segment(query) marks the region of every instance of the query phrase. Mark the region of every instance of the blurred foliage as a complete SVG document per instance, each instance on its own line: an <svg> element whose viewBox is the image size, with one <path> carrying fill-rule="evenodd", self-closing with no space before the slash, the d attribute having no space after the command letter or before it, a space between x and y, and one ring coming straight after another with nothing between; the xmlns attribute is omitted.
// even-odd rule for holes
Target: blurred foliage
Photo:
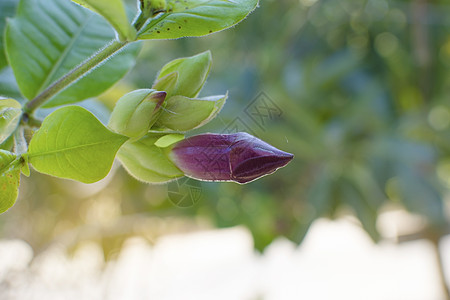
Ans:
<svg viewBox="0 0 450 300"><path fill-rule="evenodd" d="M400 205L425 217L431 227L441 231L447 231L448 218L445 212L444 195L449 192L450 182L450 8L448 1L324 0L261 0L259 8L237 27L208 37L146 43L136 67L123 81L99 98L107 108L128 90L150 87L158 71L167 61L212 49L213 67L203 95L229 92L229 100L218 118L197 132L222 132L238 117L246 123L249 130L271 144L296 156L290 164L276 173L246 185L227 183L201 183L203 200L189 208L175 207L168 198L167 185L146 185L133 180L120 166L104 183L88 186L35 174L29 179L25 178L18 203L0 219L3 236L22 237L40 250L51 241L65 242L72 246L80 239L89 238L102 241L107 256L111 256L126 236L140 234L151 240L161 234L210 224L221 227L244 224L253 232L256 248L262 249L280 234L300 244L313 220L323 216L332 218L351 212L360 220L361 225L375 241L381 239L376 226L378 213L390 205ZM263 126L252 120L245 110L261 91L282 111L280 118L267 118ZM9 74L5 69L0 75L0 89L4 86Z"/></svg>

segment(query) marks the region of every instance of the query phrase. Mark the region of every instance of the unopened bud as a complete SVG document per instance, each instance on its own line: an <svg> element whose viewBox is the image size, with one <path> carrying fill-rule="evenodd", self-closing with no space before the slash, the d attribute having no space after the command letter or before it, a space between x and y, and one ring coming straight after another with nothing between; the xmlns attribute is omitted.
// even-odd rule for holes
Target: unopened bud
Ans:
<svg viewBox="0 0 450 300"><path fill-rule="evenodd" d="M161 106L165 99L167 93L148 89L142 89L140 90L136 90L125 95L119 99L112 113L108 126L114 131L120 134L133 138L139 138L146 134L152 125L156 122Z"/></svg>
<svg viewBox="0 0 450 300"><path fill-rule="evenodd" d="M174 144L170 153L170 157L177 167L190 177L201 180L216 181L234 181L240 183L247 183L265 175L271 174L280 168L288 164L293 159L293 154L282 151L272 146L261 140L246 133L237 133L235 134L203 134L191 137Z"/></svg>
<svg viewBox="0 0 450 300"><path fill-rule="evenodd" d="M210 97L193 99L182 96L174 96L166 100L165 107L155 125L161 127L177 131L188 131L199 127L205 124L214 118L222 108L226 101L227 95L222 95L218 96L212 96Z"/></svg>
<svg viewBox="0 0 450 300"><path fill-rule="evenodd" d="M159 82L157 81L171 73L176 72L179 74L175 85L172 89L165 89L168 98L174 95L181 95L189 98L193 98L197 96L205 83L211 67L212 59L210 51L207 51L194 56L176 59L165 65L161 70L155 82L154 86Z"/></svg>
<svg viewBox="0 0 450 300"><path fill-rule="evenodd" d="M156 80L153 85L152 88L159 91L173 91L175 88L176 84L178 80L178 72L172 72Z"/></svg>

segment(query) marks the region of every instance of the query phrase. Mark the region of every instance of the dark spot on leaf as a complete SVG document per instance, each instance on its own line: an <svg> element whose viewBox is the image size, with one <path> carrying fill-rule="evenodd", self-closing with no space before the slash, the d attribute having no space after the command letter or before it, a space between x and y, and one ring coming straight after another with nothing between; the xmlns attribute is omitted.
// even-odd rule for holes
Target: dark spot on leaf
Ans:
<svg viewBox="0 0 450 300"><path fill-rule="evenodd" d="M167 28L168 31L170 31L170 28Z"/></svg>
<svg viewBox="0 0 450 300"><path fill-rule="evenodd" d="M209 33L212 33L214 31L210 30L209 29Z"/></svg>
<svg viewBox="0 0 450 300"><path fill-rule="evenodd" d="M186 24L188 22L185 18L184 21Z"/></svg>
<svg viewBox="0 0 450 300"><path fill-rule="evenodd" d="M190 7L185 7L186 10L190 9L188 8Z"/></svg>
<svg viewBox="0 0 450 300"><path fill-rule="evenodd" d="M158 35L160 32L161 31L157 31Z"/></svg>
<svg viewBox="0 0 450 300"><path fill-rule="evenodd" d="M181 29L181 26L178 26L179 29Z"/></svg>

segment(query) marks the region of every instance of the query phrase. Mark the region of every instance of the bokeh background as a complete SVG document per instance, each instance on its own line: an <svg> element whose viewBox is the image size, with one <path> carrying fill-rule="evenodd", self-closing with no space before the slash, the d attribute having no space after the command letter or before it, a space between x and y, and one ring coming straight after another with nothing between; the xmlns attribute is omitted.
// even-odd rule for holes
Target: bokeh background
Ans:
<svg viewBox="0 0 450 300"><path fill-rule="evenodd" d="M185 299L203 299L201 289L208 289L208 275L225 270L231 275L215 278L225 285L240 280L246 284L245 292L229 295L227 299L298 299L299 294L309 299L450 299L444 272L450 272L450 244L444 240L449 231L448 210L450 183L450 3L442 0L261 0L259 7L245 20L234 28L207 37L145 42L136 67L120 82L99 98L85 102L100 118L106 118L115 101L127 91L151 86L158 70L170 60L212 50L213 67L202 95L229 93L229 99L219 117L195 132L226 132L238 129L250 132L273 145L296 156L291 164L273 174L246 185L187 181L163 185L143 184L130 177L120 165L115 165L110 175L99 183L87 185L33 173L30 178L23 177L19 199L13 208L0 216L0 236L5 240L4 249L14 249L13 239L22 243L19 248L25 251L23 266L3 272L4 296L16 300L11 276L28 276L21 286L25 288L33 277L30 268L42 257L62 257L78 267L94 257L99 274L107 273L109 263L115 263L116 273L137 278L160 275L169 281L181 271L156 264L158 270L139 270L140 276L132 276L142 261L125 263L124 252L134 257L162 248L174 254L160 258L186 265L190 270L183 280L197 282L196 263L192 253L216 253L218 257L205 260L218 268L202 269L205 284ZM279 269L266 268L275 281L248 282L244 278L255 276L263 261L269 261ZM275 294L264 288L277 282L275 274L288 274L282 281L287 288L286 294ZM222 252L254 264L249 273L239 271L239 263ZM2 70L0 88L11 88L10 70ZM147 288L154 299L182 299L162 293L151 294L156 289ZM183 203L177 203L170 196L174 191L186 196ZM390 279L395 274L396 284L383 285L376 278ZM309 285L310 295L288 287ZM113 293L98 292L98 299L115 299ZM341 277L347 268L356 275L345 282ZM322 255L308 260L315 252L311 243L322 249ZM116 299L151 299L131 294L121 297ZM300 259L298 267L309 271L298 275L294 267ZM235 269L226 266L227 258L237 264ZM69 265L60 274L72 273ZM336 292L331 295L322 292L328 288ZM377 290L372 298L370 288ZM233 228L217 231L213 228ZM357 248L361 256L352 253Z"/></svg>

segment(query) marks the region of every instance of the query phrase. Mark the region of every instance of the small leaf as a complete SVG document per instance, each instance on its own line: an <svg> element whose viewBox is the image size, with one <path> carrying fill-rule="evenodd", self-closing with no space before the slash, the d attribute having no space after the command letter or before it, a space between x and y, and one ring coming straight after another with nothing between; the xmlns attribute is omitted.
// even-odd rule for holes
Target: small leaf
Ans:
<svg viewBox="0 0 450 300"><path fill-rule="evenodd" d="M93 183L105 177L110 170L116 154L119 148L128 138L110 131L100 123L94 115L85 109L78 106L68 106L57 110L48 116L44 121L41 127L34 135L29 145L28 158L33 167L39 172L54 176L77 180L86 183Z"/></svg>
<svg viewBox="0 0 450 300"><path fill-rule="evenodd" d="M4 212L14 205L18 195L18 190L20 179L20 165L19 161L13 153L4 150L0 150L0 213Z"/></svg>
<svg viewBox="0 0 450 300"><path fill-rule="evenodd" d="M185 136L182 134L167 134L158 139L154 144L158 147L163 148L165 148L177 142L182 140Z"/></svg>
<svg viewBox="0 0 450 300"><path fill-rule="evenodd" d="M24 157L24 161L23 165L21 169L22 174L23 174L27 177L29 177L31 173L30 168L28 161L28 157Z"/></svg>
<svg viewBox="0 0 450 300"><path fill-rule="evenodd" d="M0 99L0 145L14 132L18 125L20 121L22 113L21 104L15 100L11 99Z"/></svg>
<svg viewBox="0 0 450 300"><path fill-rule="evenodd" d="M160 14L150 21L138 34L138 39L174 39L183 37L198 36L202 36L228 28L236 24L245 18L250 12L254 10L259 0L168 0L165 13Z"/></svg>
<svg viewBox="0 0 450 300"><path fill-rule="evenodd" d="M114 32L107 22L100 16L69 1L53 0L21 0L15 17L7 22L5 38L7 55L22 94L28 99L32 99L50 85L114 39ZM87 98L95 97L110 87L123 76L134 64L139 48L138 43L129 46L84 77L79 80L49 100L44 106L49 107L78 102Z"/></svg>
<svg viewBox="0 0 450 300"><path fill-rule="evenodd" d="M163 183L184 176L184 174L168 159L166 150L153 145L162 135L149 135L144 137L140 140L135 142L127 142L121 147L118 153L118 157L120 161L125 168L132 176L141 181L149 183Z"/></svg>
<svg viewBox="0 0 450 300"><path fill-rule="evenodd" d="M199 93L205 83L211 67L212 59L210 51L207 51L190 57L180 58L176 59L168 63L161 69L155 82L153 88L159 90L167 92L167 98L168 98L174 95L180 95L191 98L196 97ZM176 78L175 77L172 73L176 72L177 74ZM176 79L176 84L172 81Z"/></svg>
<svg viewBox="0 0 450 300"><path fill-rule="evenodd" d="M166 101L166 105L158 120L155 125L178 131L186 131L197 128L205 124L215 117L224 105L227 95L221 95L219 96L213 96L204 98L192 99L181 96L174 96Z"/></svg>
<svg viewBox="0 0 450 300"><path fill-rule="evenodd" d="M101 15L113 26L119 35L121 40L134 40L136 36L136 31L130 24L127 17L125 6L121 0L71 0L88 8Z"/></svg>

